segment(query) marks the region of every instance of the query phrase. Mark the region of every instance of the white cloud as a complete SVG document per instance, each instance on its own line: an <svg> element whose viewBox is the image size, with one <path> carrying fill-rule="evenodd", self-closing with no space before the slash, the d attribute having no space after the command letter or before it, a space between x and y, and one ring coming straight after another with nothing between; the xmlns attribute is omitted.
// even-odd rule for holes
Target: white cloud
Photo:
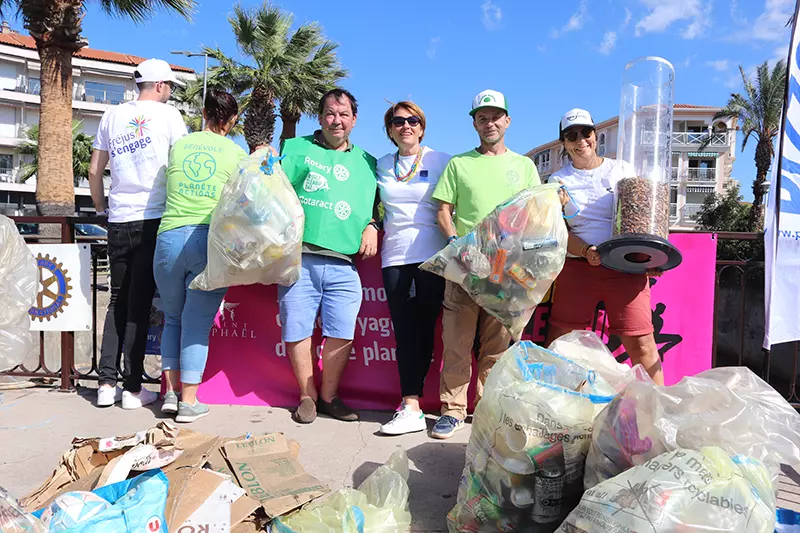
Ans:
<svg viewBox="0 0 800 533"><path fill-rule="evenodd" d="M536 47L540 53L544 53L546 49L544 45L540 44Z"/></svg>
<svg viewBox="0 0 800 533"><path fill-rule="evenodd" d="M710 24L711 2L704 4L702 0L640 0L649 9L649 13L636 24L636 35L640 36L645 33L652 32L664 32L674 23L681 21L689 21L689 25L681 31L681 36L686 39L693 39L699 36L705 27Z"/></svg>
<svg viewBox="0 0 800 533"><path fill-rule="evenodd" d="M691 54L693 55L687 57L684 62L683 64L684 68L688 68L691 64L694 58L696 58L697 54Z"/></svg>
<svg viewBox="0 0 800 533"><path fill-rule="evenodd" d="M621 30L624 30L630 23L632 19L632 13L629 8L625 8L625 18L621 26Z"/></svg>
<svg viewBox="0 0 800 533"><path fill-rule="evenodd" d="M617 40L617 36L616 32L610 31L605 33L602 41L599 48L599 52L604 55L609 55L614 48Z"/></svg>
<svg viewBox="0 0 800 533"><path fill-rule="evenodd" d="M491 1L493 0L485 0L481 6L483 15L482 16L482 23L487 30L492 31L499 28L502 18L502 12L501 7Z"/></svg>
<svg viewBox="0 0 800 533"><path fill-rule="evenodd" d="M717 60L713 61L706 61L706 64L715 70L721 72L727 71L729 67L729 60Z"/></svg>
<svg viewBox="0 0 800 533"><path fill-rule="evenodd" d="M764 12L759 16L747 32L751 38L764 41L781 41L786 40L789 30L786 25L793 13L794 4L794 0L766 0Z"/></svg>
<svg viewBox="0 0 800 533"><path fill-rule="evenodd" d="M560 30L552 30L551 34L551 38L556 38L565 33L573 31L580 30L584 25L588 15L587 4L587 0L581 0L578 9L570 18L564 26Z"/></svg>
<svg viewBox="0 0 800 533"><path fill-rule="evenodd" d="M738 90L743 89L742 82L741 74L737 72L737 74L731 76L725 81L724 86L731 90Z"/></svg>
<svg viewBox="0 0 800 533"><path fill-rule="evenodd" d="M783 59L784 61L788 61L789 44L787 42L785 45L779 46L774 50L774 61L776 62L779 60Z"/></svg>
<svg viewBox="0 0 800 533"><path fill-rule="evenodd" d="M426 54L432 61L435 57L437 52L438 46L441 40L441 38L437 36L430 39L428 49L427 47Z"/></svg>

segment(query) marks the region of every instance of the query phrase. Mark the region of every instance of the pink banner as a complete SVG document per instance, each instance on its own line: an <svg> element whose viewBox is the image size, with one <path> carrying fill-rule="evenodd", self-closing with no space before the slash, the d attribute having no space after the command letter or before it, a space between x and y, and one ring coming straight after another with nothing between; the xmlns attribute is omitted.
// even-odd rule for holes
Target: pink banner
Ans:
<svg viewBox="0 0 800 533"><path fill-rule="evenodd" d="M230 288L211 334L209 359L199 394L202 401L214 404L293 406L299 401L297 385L280 336L280 324L275 286L254 286ZM675 234L669 238L683 253L683 264L655 280L651 291L656 341L663 359L667 384L676 383L683 375L692 375L711 367L716 241L708 234ZM380 270L380 261L377 257L357 264L363 287L363 302L357 323L357 330L349 364L341 381L340 396L355 408L388 410L396 407L400 400L393 332ZM423 407L431 412L438 409L439 370L441 366L441 346L439 340L425 387ZM549 301L539 305L525 336L536 342L544 342L550 305ZM604 314L599 305L594 328L604 339L619 360L628 360L617 337L608 338ZM321 339L318 323L313 340L314 352L319 355Z"/></svg>

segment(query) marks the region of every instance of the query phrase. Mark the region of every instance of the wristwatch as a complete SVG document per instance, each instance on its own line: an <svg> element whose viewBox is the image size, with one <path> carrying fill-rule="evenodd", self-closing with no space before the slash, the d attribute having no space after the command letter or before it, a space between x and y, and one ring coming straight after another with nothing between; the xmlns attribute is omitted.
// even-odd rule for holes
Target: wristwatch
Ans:
<svg viewBox="0 0 800 533"><path fill-rule="evenodd" d="M455 235L449 236L446 242L448 245L458 239L459 238Z"/></svg>
<svg viewBox="0 0 800 533"><path fill-rule="evenodd" d="M376 221L371 221L369 224L369 225L374 227L377 231L381 231L381 228L378 222Z"/></svg>

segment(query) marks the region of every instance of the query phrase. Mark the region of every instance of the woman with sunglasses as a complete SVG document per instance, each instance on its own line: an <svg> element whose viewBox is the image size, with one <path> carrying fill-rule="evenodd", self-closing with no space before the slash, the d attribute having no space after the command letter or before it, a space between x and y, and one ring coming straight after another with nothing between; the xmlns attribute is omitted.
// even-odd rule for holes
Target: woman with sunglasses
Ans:
<svg viewBox="0 0 800 533"><path fill-rule="evenodd" d="M650 299L650 286L648 276L616 272L602 266L597 246L612 237L614 212L614 189L618 180L631 176L632 168L627 163L601 157L596 154L597 140L595 125L589 112L581 109L573 109L564 114L560 122L559 137L568 160L565 166L550 176L549 181L565 185L573 200L564 207L569 229L568 255L564 268L556 281L553 305L550 316L548 342L574 330L583 330L591 325L598 302L604 302L611 333L619 336L633 364L641 363L656 383L664 385L660 356L654 339Z"/></svg>
<svg viewBox="0 0 800 533"><path fill-rule="evenodd" d="M431 196L441 174L450 159L449 155L421 146L427 121L422 110L414 102L402 101L390 107L385 113L384 124L387 136L397 148L377 161L377 176L380 199L384 207L384 235L382 245L382 265L383 279L396 340L396 357L400 376L402 403L392 420L381 427L381 432L388 435L397 435L426 430L425 417L421 410L419 400L423 393L423 385L433 357L434 331L441 308L444 291L444 278L418 269L419 265L442 249L446 243L437 225L438 202L432 200Z"/></svg>

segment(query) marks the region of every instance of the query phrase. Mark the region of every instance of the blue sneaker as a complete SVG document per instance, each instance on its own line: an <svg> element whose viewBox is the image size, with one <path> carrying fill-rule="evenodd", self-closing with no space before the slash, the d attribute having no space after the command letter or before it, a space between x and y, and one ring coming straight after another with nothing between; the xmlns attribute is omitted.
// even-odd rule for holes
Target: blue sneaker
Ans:
<svg viewBox="0 0 800 533"><path fill-rule="evenodd" d="M463 429L465 422L449 415L442 415L437 420L431 433L431 438L442 439L447 439L453 436L456 431Z"/></svg>

